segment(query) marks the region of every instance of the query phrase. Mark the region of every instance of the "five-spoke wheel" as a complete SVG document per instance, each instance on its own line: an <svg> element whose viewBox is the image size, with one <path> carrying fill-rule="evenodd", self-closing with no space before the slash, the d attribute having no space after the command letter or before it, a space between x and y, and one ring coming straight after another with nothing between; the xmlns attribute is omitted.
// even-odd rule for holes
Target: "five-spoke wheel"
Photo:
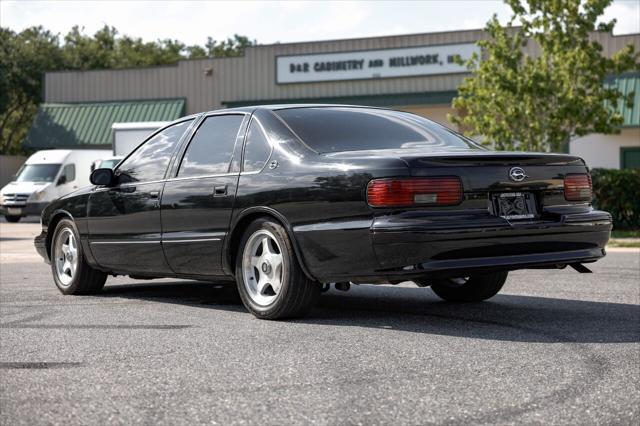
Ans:
<svg viewBox="0 0 640 426"><path fill-rule="evenodd" d="M252 299L258 304L266 306L273 302L281 290L284 266L282 253L275 236L269 230L263 229L254 233L246 243L242 261L243 267L243 282Z"/></svg>
<svg viewBox="0 0 640 426"><path fill-rule="evenodd" d="M301 316L307 313L315 303L321 288L320 284L308 278L301 268L286 231L279 223L267 218L260 218L251 223L246 230L240 242L236 259L236 278L240 295L245 306L258 318L271 319L289 318Z"/></svg>
<svg viewBox="0 0 640 426"><path fill-rule="evenodd" d="M74 223L71 219L62 219L56 226L53 235L50 250L52 271L55 283L59 290L64 294L93 294L99 292L103 287L106 280L107 274L91 267L86 261L84 257L77 230Z"/></svg>
<svg viewBox="0 0 640 426"><path fill-rule="evenodd" d="M74 234L70 228L65 228L60 231L56 237L54 252L55 256L54 262L58 279L63 286L69 286L73 280L75 274L78 267L78 252L77 243Z"/></svg>

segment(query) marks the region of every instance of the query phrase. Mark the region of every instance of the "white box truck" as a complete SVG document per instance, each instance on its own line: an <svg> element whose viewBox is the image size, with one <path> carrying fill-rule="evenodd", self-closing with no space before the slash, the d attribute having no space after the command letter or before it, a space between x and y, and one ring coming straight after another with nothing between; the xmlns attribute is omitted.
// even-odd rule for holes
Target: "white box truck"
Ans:
<svg viewBox="0 0 640 426"><path fill-rule="evenodd" d="M92 170L99 168L109 168L114 169L118 164L124 158L147 138L151 134L169 122L128 122L126 123L116 123L112 124L112 128L113 140L112 145L113 155L108 157L97 160L92 166Z"/></svg>
<svg viewBox="0 0 640 426"><path fill-rule="evenodd" d="M0 190L0 213L10 222L18 222L22 216L39 215L44 207L53 200L84 186L90 185L89 177L91 172L91 166L94 161L112 156L111 150L71 150L57 149L39 151L30 156L15 176L14 180Z"/></svg>
<svg viewBox="0 0 640 426"><path fill-rule="evenodd" d="M143 142L149 135L169 123L167 122L129 122L125 123L112 123L113 139L113 156L122 158L127 156L130 152Z"/></svg>

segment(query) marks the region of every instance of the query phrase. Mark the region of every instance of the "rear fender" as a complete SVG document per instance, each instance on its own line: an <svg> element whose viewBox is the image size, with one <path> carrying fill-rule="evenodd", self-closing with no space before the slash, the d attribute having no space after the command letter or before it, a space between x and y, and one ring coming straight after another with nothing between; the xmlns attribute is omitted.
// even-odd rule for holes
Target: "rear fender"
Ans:
<svg viewBox="0 0 640 426"><path fill-rule="evenodd" d="M235 266L231 263L236 253L232 252L236 249L236 244L242 235L247 224L254 218L269 216L278 221L284 228L292 244L296 256L305 275L312 280L317 280L311 273L306 265L304 257L291 226L285 217L280 213L272 208L262 206L258 207L252 207L244 210L235 217L230 227L230 231L225 239L223 246L223 270L230 275L235 276Z"/></svg>

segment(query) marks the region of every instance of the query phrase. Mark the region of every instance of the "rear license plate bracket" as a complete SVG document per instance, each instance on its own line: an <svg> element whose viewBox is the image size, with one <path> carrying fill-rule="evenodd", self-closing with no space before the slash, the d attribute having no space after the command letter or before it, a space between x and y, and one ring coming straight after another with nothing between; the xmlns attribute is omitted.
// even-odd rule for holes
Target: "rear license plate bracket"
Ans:
<svg viewBox="0 0 640 426"><path fill-rule="evenodd" d="M508 220L518 220L531 219L535 218L537 213L535 195L529 192L506 192L504 193L496 193L491 195L492 208L494 215L501 217Z"/></svg>

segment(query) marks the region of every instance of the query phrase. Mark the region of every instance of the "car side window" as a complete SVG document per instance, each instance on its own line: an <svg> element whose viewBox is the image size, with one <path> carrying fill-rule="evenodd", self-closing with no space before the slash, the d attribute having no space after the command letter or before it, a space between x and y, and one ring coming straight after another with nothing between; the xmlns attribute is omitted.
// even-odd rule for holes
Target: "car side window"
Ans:
<svg viewBox="0 0 640 426"><path fill-rule="evenodd" d="M257 120L253 119L250 125L244 150L243 171L246 172L259 171L263 168L271 153L271 147L265 134Z"/></svg>
<svg viewBox="0 0 640 426"><path fill-rule="evenodd" d="M69 164L64 167L62 175L66 177L65 182L71 182L75 180L76 176L75 164Z"/></svg>
<svg viewBox="0 0 640 426"><path fill-rule="evenodd" d="M190 125L194 120L188 120L173 125L156 134L139 147L127 158L120 164L116 171L120 183L152 181L163 179L173 153L179 141Z"/></svg>
<svg viewBox="0 0 640 426"><path fill-rule="evenodd" d="M228 173L237 136L244 118L244 115L220 115L207 117L199 127L189 144L184 155L178 171L178 177L188 177Z"/></svg>

